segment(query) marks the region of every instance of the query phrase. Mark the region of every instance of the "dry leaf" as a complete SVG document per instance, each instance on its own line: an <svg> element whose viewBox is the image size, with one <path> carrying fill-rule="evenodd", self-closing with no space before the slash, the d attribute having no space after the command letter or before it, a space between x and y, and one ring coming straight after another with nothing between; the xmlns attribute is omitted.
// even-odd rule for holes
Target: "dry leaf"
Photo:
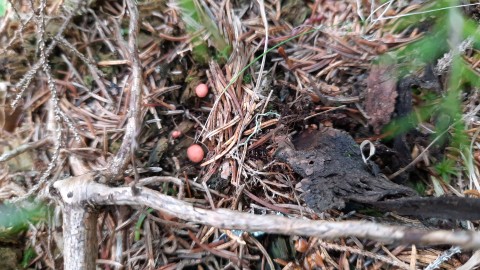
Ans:
<svg viewBox="0 0 480 270"><path fill-rule="evenodd" d="M394 71L394 64L374 64L371 69L369 77L367 79L367 90L365 104L365 111L370 118L368 122L373 126L375 133L379 134L384 125L390 122L391 116L394 111L397 95L396 87L397 81Z"/></svg>

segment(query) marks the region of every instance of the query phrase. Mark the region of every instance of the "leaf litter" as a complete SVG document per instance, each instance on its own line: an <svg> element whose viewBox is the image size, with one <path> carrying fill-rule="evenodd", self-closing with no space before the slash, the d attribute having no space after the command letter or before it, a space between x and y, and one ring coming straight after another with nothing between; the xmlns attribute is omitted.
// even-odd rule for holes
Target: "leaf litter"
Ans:
<svg viewBox="0 0 480 270"><path fill-rule="evenodd" d="M381 173L398 171L386 158L368 166L363 161L357 144L367 137L386 153L397 153L401 150L382 140L382 128L394 118L399 99L398 86L403 82L396 75L397 64L372 63L379 55L419 39L424 33L414 27L400 32L389 31L387 23L361 25L359 14L382 15L371 10L369 5L356 6L352 3L340 1L316 1L307 5L299 1L224 2L199 0L192 2L204 25L184 21L185 7L173 1L138 1L141 19L141 29L138 41L144 84L142 129L138 138L138 150L121 183L128 184L134 180L133 164L141 177L162 176L169 181L148 184L157 190L205 208L228 208L259 214L280 214L295 218L353 220L374 219L379 222L433 228L458 228L463 226L456 221L418 219L411 207L421 205L424 213L434 212L430 205L410 187L389 182ZM232 267L261 268L266 266L288 269L338 268L355 263L359 268L378 269L392 265L399 268L426 266L447 249L385 245L354 238L339 239L326 242L320 239L271 235L253 237L209 227L190 224L157 211L120 207L103 210L98 225L103 238L99 246L101 264L115 263L114 244L118 236L125 238L121 261L124 266L139 269L177 269L193 266L216 269ZM115 1L91 1L72 16L77 26L70 24L62 30L59 4L49 0L48 11L52 17L46 30L51 37L58 33L66 39L48 59L59 67L52 69L59 91L59 108L68 113L83 142L78 146L66 137L51 181L69 176L75 170L64 162L70 154L83 160L83 165L93 169L102 168L108 159L119 149L128 108L130 60L123 43L109 37L120 39L128 16L123 6ZM35 39L36 23L26 15L32 12L28 4L17 1L3 20L0 64L6 72L0 75L1 80L21 87L10 87L2 102L2 121L10 126L2 131L2 141L29 142L23 152L33 156L32 169L2 167L0 192L3 200L21 196L33 188L39 177L52 161L51 141L43 142L39 138L55 135L52 129L50 94L45 77L40 74L29 84L21 79L37 59L31 40ZM44 254L26 264L54 268L60 267L55 241L48 234L30 234L22 244ZM428 183L431 172L430 162L440 159L441 152L433 152L408 174ZM186 148L194 142L200 143L208 151L202 165L193 164L186 159ZM263 52L267 32L260 17L263 12L268 20L268 47L284 42L282 47L268 53L263 73L259 74L260 62L253 60ZM402 135L401 141L408 144L407 153L415 158L430 142L417 134L412 139ZM412 12L423 7L412 3L409 7L393 1L384 11L393 14ZM24 115L9 119L7 106L23 92L20 107ZM211 96L198 100L192 92L198 82L206 82L211 90ZM460 183L438 183L446 193L458 195L468 184ZM450 270L465 262L465 257L453 256L440 267ZM465 52L473 70L479 71L475 60L479 52ZM453 199L442 199L447 207L462 201ZM294 244L307 242L308 249L295 250ZM224 49L231 46L229 58L221 60ZM174 139L169 135L175 130L181 130L183 135ZM422 93L414 93L412 104L422 98ZM372 211L369 207L393 213L385 215ZM37 224L37 230L46 232L45 222ZM465 204L476 208L476 202L466 198ZM424 194L432 194L432 185L426 185ZM468 133L474 135L478 126L472 126ZM77 52L68 49L68 43L76 46Z"/></svg>

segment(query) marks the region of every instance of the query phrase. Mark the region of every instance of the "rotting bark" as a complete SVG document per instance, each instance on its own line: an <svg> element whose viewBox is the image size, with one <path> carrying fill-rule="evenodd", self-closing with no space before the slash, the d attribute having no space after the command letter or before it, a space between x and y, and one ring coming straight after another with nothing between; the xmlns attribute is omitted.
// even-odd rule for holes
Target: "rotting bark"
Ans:
<svg viewBox="0 0 480 270"><path fill-rule="evenodd" d="M368 166L363 162L359 147L348 133L331 128L325 128L319 131L315 130L305 131L296 138L293 143L280 146L276 154L277 158L286 162L292 166L293 170L302 176L301 186L306 204L311 208L320 212L330 209L343 209L349 202L387 212L392 211L400 215L407 215L422 218L430 217L447 219L474 220L480 219L480 214L477 210L480 206L480 200L475 198L447 197L432 198L428 197L423 198L417 195L415 191L407 187L396 184L376 173L376 169Z"/></svg>
<svg viewBox="0 0 480 270"><path fill-rule="evenodd" d="M287 144L279 147L276 157L292 166L293 170L305 178L301 182L305 195L305 202L311 208L320 212L333 208L342 209L348 201L374 202L387 198L409 197L417 195L415 191L407 187L396 184L376 173L363 162L359 147L348 133L331 128L325 128L319 131L314 130L305 131L293 141L293 145Z"/></svg>
<svg viewBox="0 0 480 270"><path fill-rule="evenodd" d="M112 90L121 90L115 84L118 78L123 78L122 82L125 82L124 87L122 86L124 93L119 96L114 95L114 103L119 105L116 110L111 110L104 100L108 99L112 101L109 97L110 93L106 92L102 84L107 82L100 82L94 77L98 87L89 84L88 80L83 80L88 74L84 73L85 68L77 65L79 61L73 61L71 66L66 60L68 66L68 72L76 75L75 77L67 78L62 82L57 80L56 84L62 83L66 87L66 91L60 91L62 98L62 102L68 102L61 105L70 105L77 101L89 101L85 103L76 103L77 105L85 108L89 112L95 112L100 118L92 119L86 116L83 116L78 114L72 115L72 119L77 119L79 128L82 128L82 134L79 134L85 139L81 142L88 144L83 144L78 147L90 146L90 149L78 149L72 146L71 142L65 141L65 142L68 147L67 151L60 153L69 156L70 163L68 168L63 169L62 167L58 167L57 173L51 179L52 182L56 181L59 175L69 172L75 175L81 175L81 173L77 173L76 171L80 170L78 164L74 163L75 159L79 160L86 153L92 157L96 157L103 145L103 152L98 157L97 163L90 159L85 160L85 166L87 167L90 165L96 169L99 169L99 166L103 166L105 163L103 159L109 157L116 157L109 160L108 171L103 174L107 175L108 172L113 175L125 176L125 180L132 176L131 172L127 174L122 174L122 172L129 163L132 163L136 170L138 164L141 169L146 164L141 160L137 163L133 158L135 157L135 148L138 144L143 146L142 141L136 143L137 136L142 135L142 126L137 125L142 123L141 119L140 102L150 102L150 97L158 97L163 103L164 101L171 102L172 106L167 111L159 108L151 107L151 112L155 119L159 121L163 121L168 118L171 118L173 123L176 123L178 119L192 116L201 126L202 114L206 111L205 108L211 105L210 103L210 99L206 99L202 101L198 100L194 102L188 103L177 102L178 93L173 93L163 96L166 89L180 89L174 87L181 87L181 84L185 76L181 77L181 80L167 78L168 80L159 79L158 75L164 76L162 75L172 71L178 71L182 72L187 70L191 71L196 69L197 65L191 65L192 61L188 61L190 54L188 50L192 48L188 46L188 48L182 45L189 45L187 41L190 38L187 36L181 37L171 36L166 35L171 32L169 28L163 29L157 29L155 24L142 25L143 31L145 33L150 33L159 34L162 40L155 39L155 42L151 43L147 36L147 42L153 46L140 46L141 54L142 55L141 60L146 60L139 63L136 58L138 58L136 46L133 42L127 51L133 50L131 54L121 52L126 52L123 45L120 41L122 38L120 33L124 31L115 31L118 30L123 30L125 20L124 16L133 12L131 11L126 11L124 6L118 8L113 5L113 10L109 5L105 7L110 11L108 14L99 12L95 9L88 13L84 20L82 20L83 23L74 29L86 29L77 33L66 34L74 44L88 44L88 47L82 46L81 49L85 49L90 56L90 50L104 52L104 49L110 48L110 52L114 52L113 60L117 59L121 61L117 62L128 63L132 69L132 73L127 75L125 71L127 67L124 68L119 66L114 68L120 72L118 74L114 74L108 78L104 78L108 81L111 81ZM400 45L406 41L402 41L403 35L394 36L394 37L389 36L387 40L378 40L378 42L367 42L368 40L361 39L363 33L361 32L356 33L354 32L348 35L345 35L343 29L334 27L330 32L329 28L327 34L332 36L332 38L328 38L324 29L318 28L319 35L305 35L299 38L299 42L286 42L290 40L294 41L292 36L299 32L303 31L302 26L291 33L278 32L275 36L272 44L278 43L275 47L280 45L280 43L285 43L286 49L290 48L290 51L295 51L293 58L298 58L299 62L300 64L292 68L289 62L287 71L285 68L285 76L280 76L272 85L273 89L270 94L266 99L262 98L260 99L266 101L263 107L262 114L267 109L268 101L270 101L270 97L275 98L273 94L276 87L283 85L283 92L287 92L295 90L300 90L305 89L305 77L312 75L316 75L315 77L323 80L332 81L328 83L337 84L343 87L340 92L338 93L325 91L333 96L324 95L326 99L336 99L334 96L340 93L350 94L357 94L357 90L361 90L364 88L353 86L354 93L348 92L353 89L347 85L352 85L360 79L363 73L366 61L370 61L373 56L378 52L385 52L389 47L396 46L402 46ZM216 77L223 79L221 80L210 80L210 84L215 84L217 85L211 97L212 102L215 98L215 103L222 98L217 95L221 91L227 95L229 93L236 92L232 99L227 100L226 104L233 101L238 103L234 105L243 104L241 105L249 104L247 97L251 96L250 100L256 100L257 94L251 94L249 85L247 82L247 77L245 77L245 85L241 83L232 86L227 93L226 90L222 90L223 86L225 86L228 81L235 73L233 73L243 68L248 68L251 64L241 64L234 64L230 65L231 62L239 60L238 62L251 60L250 55L257 55L258 48L253 48L262 40L266 47L268 43L268 28L266 23L265 27L266 31L257 31L258 24L254 24L253 28L248 26L251 24L242 24L242 28L231 27L233 26L237 26L237 24L232 24L231 20L225 20L226 24L222 24L222 32L231 35L225 35L225 37L233 47L240 48L245 47L245 53L240 53L236 55L232 55L230 63L223 69L218 68L218 72L222 74ZM225 153L221 155L217 155L221 151L229 147L227 150L231 149L236 149L239 144L244 144L244 149L253 149L247 145L248 137L246 142L245 139L246 134L242 133L248 121L238 121L234 119L230 122L231 126L226 127L221 125L217 126L213 125L212 129L205 128L204 133L211 133L217 135L212 137L210 143L206 142L211 149L215 148L216 153L211 153L210 157L214 157L217 156L221 158ZM83 204L83 202L88 202L88 197L85 201L80 200L75 206L67 205L64 210L66 211L66 226L74 229L81 228L81 226L85 226L85 222L88 226L93 225L89 223L92 219L91 217L96 214L87 210L95 208L87 204ZM210 112L214 112L221 116L225 116L227 117L214 118L216 117L211 118L218 122L222 122L223 119L231 120L228 116L232 116L241 115L239 116L248 115L245 119L250 120L256 115L252 115L258 112L255 110L261 107L259 106L241 106L242 108L237 111L232 111L233 106L220 107L220 109L215 112L215 108L211 108ZM181 172L182 172L185 167L187 171L191 168L195 168L195 171L191 170L191 172L197 173L197 167L193 167L188 164L184 167L183 161L181 155L177 155L180 151L173 152L175 169L173 173L167 172L161 175L176 175ZM312 11L312 15L307 24L319 24L321 25L326 21L321 18L330 19L322 15L324 8L317 9L317 7L321 7L320 1L316 1L314 5L311 7ZM242 170L243 162L250 162L249 157L244 155L240 161L236 163L230 159L230 168L238 178L237 180L243 180L239 178L239 175L245 175L246 170ZM230 10L230 5L225 8L221 4L219 9L213 2L209 2L207 6L213 7L213 12L208 12L209 15L215 14L211 16L212 20L226 18L225 13L221 12L217 12L218 10L222 11L226 10L228 15ZM155 21L155 23L165 24L165 22L178 22L178 15L181 10L178 12L175 6L172 12L168 12L165 14L160 14L160 19ZM290 74L288 74L288 70L297 69L297 68L302 69L302 76L295 76L296 78L298 88L291 84L292 80ZM180 104L182 111L184 108L184 115L169 116L164 119L159 119L157 113L158 111L168 114L173 113L177 114L182 112L176 109L174 105ZM267 9L269 17L265 18L264 12L262 11L262 17L265 22L268 19L276 23L281 14L277 12L271 12ZM284 189L280 187L278 191L273 184L273 192L281 192L287 200L283 199L278 202L287 203L293 201L295 204L297 201L290 200L291 196L286 196L290 194L283 194ZM218 166L218 164L212 164L212 170L209 170L203 180L207 180L214 173ZM125 134L121 150L116 153L112 153L118 148L116 142L121 142L120 136L121 132ZM87 41L93 40L107 40L104 45L98 46L89 46L93 43ZM177 60L179 60L179 65L182 65L181 69L166 67L168 68L163 67ZM255 16L259 9L255 6L252 10L251 14L249 9L244 9L242 6L243 13ZM105 33L110 34L118 33L116 41L118 43L107 41L111 39L105 37ZM50 133L54 131L47 128L46 132L42 132L42 125L37 125L33 128L41 133L37 134ZM146 252L149 257L149 264L153 261L154 256L152 256L151 245L146 245L148 253ZM192 175L196 176L199 174L191 174L187 172L183 176L187 185L184 185L187 187ZM183 27L180 26L173 29L174 30L173 35L177 35L184 34ZM260 151L264 151L265 147L264 145L265 141L271 139L266 137L260 137L260 139L265 139L263 142L259 140L257 141L258 145L262 145ZM302 61L306 59L301 56L308 55L312 56L312 52L315 59L319 59L319 61ZM127 117L129 123L124 129L123 121L117 122L117 119L123 117ZM40 245L36 246L43 251L51 251L55 247L51 246L45 247ZM33 112L37 108L43 106L42 100L46 99L42 98L43 99L34 103L36 103L32 111ZM237 138L234 140L228 140L228 142L237 141L237 145L231 144L227 144L223 138ZM22 37L22 43L20 47L28 47L28 39ZM97 91L99 87L101 91L97 98L91 97L92 91ZM355 46L355 40L356 35L359 41L365 41L363 46ZM217 201L213 202L209 193L208 188L205 187L205 191L212 205L216 204ZM83 255L76 250L75 245L71 248L69 244L69 251L77 251L70 254ZM27 22L21 18L20 22L24 21L26 23L21 23L21 26L30 26L25 28L33 29L31 28L29 23L30 17ZM134 14L130 23L133 25L137 25L137 19L137 15ZM259 76L256 82L257 86L262 83L261 76L263 76L262 72L259 72ZM118 110L121 108L129 108L131 109L126 115ZM105 60L104 56L94 55L90 59L96 59ZM292 115L304 115L305 110L300 110L300 114L296 111L292 111ZM194 131L189 134L185 132L184 134L193 138L198 138L199 134L193 135ZM189 199L196 199L200 197L195 192L194 195L188 194ZM344 12L346 20L350 20L352 12ZM344 10L345 6L340 8L335 7L333 8L341 14ZM142 23L142 18L147 20L151 16L148 14L144 14L148 16L142 16L138 21ZM129 10L132 6L132 0L126 0ZM134 93L138 94L136 99L130 99L130 94ZM48 15L53 15L53 16L58 13L55 9L50 9L51 13ZM34 169L41 169L43 164L40 161ZM416 39L419 35L413 35L413 34L405 39ZM236 193L239 195L235 197L235 202L242 199L240 193ZM317 41L323 44L332 44L326 46L318 47ZM83 89L77 86L85 86L92 86L91 89ZM90 29L102 29L103 25L103 30L98 32L94 31L87 31ZM123 27L110 28L111 24L115 25L118 24ZM130 40L135 42L135 35L130 34ZM312 44L313 43L307 42L312 40L314 41L313 45L319 48L312 50ZM259 2L260 10L264 10L263 2ZM336 53L325 56L325 52L333 51ZM99 8L101 12L104 7L100 4L94 7ZM225 195L221 194L223 199L224 198L231 195L224 191ZM107 60L112 60L112 55L106 54ZM358 11L359 16L362 16L362 11L359 5ZM122 224L121 220L115 218L116 224ZM412 264L414 264L415 253L412 252ZM163 34L155 30L166 30L166 34ZM141 99L142 89L145 94L145 99ZM297 102L290 103L289 100L280 100L284 103L289 102L289 105ZM109 124L105 125L105 120L109 120L111 116L113 121L108 121ZM52 49L53 45L59 39L52 39ZM271 89L263 89L261 96L266 92ZM150 141L145 141L145 146L149 147ZM174 42L164 42L163 39L169 39ZM357 70L350 69L349 66L356 66ZM135 86L133 91L129 91L132 84ZM168 126L164 126L164 130L160 133L165 133ZM139 8L144 10L150 7L142 6ZM332 106L336 105L334 100L330 100ZM71 242L78 242L78 239L72 238ZM97 127L103 127L103 136L101 130L98 130ZM135 170L135 180L138 180L138 175ZM349 59L356 59L360 61L351 62ZM89 111L88 109L92 109L100 108L100 111L96 110ZM90 27L92 26L91 22L94 22L97 27ZM204 79L203 70L200 70L202 79L203 77ZM129 96L130 104L124 97ZM262 105L259 103L249 102L254 105ZM332 9L331 5L327 5L326 9ZM76 36L82 37L80 39L72 38L71 37ZM85 125L85 123L90 130L83 129ZM34 141L37 136L34 136L29 139ZM147 237L145 242L151 242L149 237ZM80 241L79 245L85 245L84 241ZM255 164L262 165L260 161L266 161L263 159ZM40 122L36 120L35 124L42 123L42 118ZM157 13L153 13L154 17L159 17ZM358 96L354 96L354 100L358 101ZM362 257L369 256L361 252ZM128 262L133 266L130 267L135 267L135 263ZM248 19L253 16L243 16L243 17ZM336 121L332 120L333 125L337 125ZM135 79L128 81L128 78L132 78L132 75ZM265 251L264 255L268 260L268 256ZM231 29L234 29L235 35L232 34ZM141 79L145 79L145 85L143 84ZM163 168L169 168L169 166L164 166L160 164ZM275 211L275 208L266 207L274 211ZM254 46L250 46L250 41L252 41ZM157 106L152 103L147 106ZM180 183L180 188L183 187L183 182ZM97 103L99 107L95 106L90 106ZM139 40L143 40L143 37L139 36ZM29 121L25 122L26 126L27 128ZM26 187L30 187L28 180ZM241 75L238 80L242 82ZM273 109L277 106L275 101ZM241 257L244 253L239 251ZM341 76L336 76L339 71ZM220 165L223 160L218 160ZM208 252L210 250L205 248L203 249ZM44 4L45 0L41 0L42 4ZM32 18L36 15L32 12ZM391 45L385 45L384 42L386 42ZM106 114L106 118L100 117ZM114 134L110 137L106 134ZM85 229L84 232L79 232L88 234ZM121 256L122 252L116 252ZM254 169L261 167L253 166ZM136 30L130 33L138 32L138 30ZM135 74L141 75L137 78ZM350 110L354 110L351 108L344 108ZM175 233L173 237L180 234ZM348 254L345 252L341 252L341 254ZM72 266L67 263L68 268ZM172 82L178 85L171 85ZM296 210L289 213L296 213ZM86 243L89 238L87 237L85 241ZM161 250L160 252L153 255L161 254ZM12 1L10 6L14 6ZM289 9L283 10L281 10L287 12ZM114 19L110 18L114 14ZM181 55L181 59L176 58ZM283 63L279 63L280 68ZM332 108L331 110L335 110L338 108ZM194 113L189 114L189 110ZM92 168L87 168L88 172ZM246 195L249 190L245 190ZM126 232L128 230L122 230L122 232ZM50 252L45 252L48 256ZM226 157L231 156L227 153ZM23 31L18 31L18 33L22 33ZM16 40L15 38L10 40L12 41ZM187 76L190 78L190 72ZM22 86L22 88L27 88L26 86ZM150 138L146 136L141 138ZM180 190L179 195L183 193ZM222 199L220 203L225 202ZM223 207L229 207L224 204ZM362 47L367 49L363 50L362 51ZM384 49L380 50L380 48L385 47ZM76 55L83 52L75 53ZM78 55L73 58L77 59ZM88 68L92 67L87 64ZM306 103L300 102L301 105ZM149 121L144 124L148 125ZM67 14L59 14L63 16ZM158 48L154 47L158 44ZM354 79L353 81L346 79ZM90 105L86 107L82 105ZM116 127L112 125L116 123ZM218 126L219 130L215 130ZM259 132L258 136L262 136ZM105 177L103 179L111 179ZM123 183L115 183L120 185ZM225 203L229 203L228 199ZM113 241L113 237L109 239ZM241 245L242 249L245 245ZM242 18L237 18L241 21ZM423 33L419 32L420 36ZM241 37L238 40L237 36ZM80 72L77 72L77 67ZM68 135L63 137L68 138ZM226 144L222 145L223 141ZM150 230L146 229L147 233ZM35 4L31 6L34 8ZM349 74L353 74L353 76L348 75ZM41 89L41 82L39 86ZM78 92L74 90L77 88ZM351 98L348 96L344 98ZM262 125L266 123L267 122L263 122ZM53 164L55 160L50 163ZM158 164L159 163L155 163L154 166ZM206 171L204 167L203 172ZM277 62L274 61L276 66ZM28 79L31 80L32 76ZM111 4L110 2L105 4ZM15 13L19 13L16 10ZM101 16L103 14L107 16ZM356 19L356 16L352 18ZM238 23L238 20L234 21ZM301 24L301 22L295 25ZM359 26L357 29L361 29ZM97 41L96 44L100 44ZM65 53L69 53L66 50ZM183 52L180 54L177 52ZM165 65L164 62L168 62ZM339 86L337 90L340 90ZM363 93L359 93L360 96ZM124 103L126 107L123 107ZM137 109L133 109L131 108L139 108ZM236 136L232 136L233 133ZM131 155L132 159L129 159ZM238 171L237 168L241 168ZM122 178L117 180L123 180ZM108 183L106 180L104 183ZM232 205L236 206L236 203ZM159 237L163 237L163 233L162 235ZM158 239L160 242L162 239ZM142 243L136 243L137 245ZM90 248L86 249L90 251ZM159 258L156 255L155 258ZM353 9L347 9L350 10L355 10ZM92 16L88 15L91 13ZM255 5L250 5L251 7ZM36 21L41 21L37 19ZM107 22L106 24L102 22ZM116 48L117 46L121 48ZM344 48L347 50L342 50ZM92 71L91 73L96 73ZM43 109L39 111L44 111ZM137 122L132 122L132 120ZM238 181L233 182L238 183ZM373 44L375 43L380 45ZM376 50L377 47L379 50ZM194 184L201 185L196 183ZM156 12L154 8L154 12ZM196 117L198 117L198 121ZM263 158L262 154L261 158ZM73 191L77 192L77 190ZM93 247L92 243L91 247ZM243 249L239 250L243 251Z"/></svg>
<svg viewBox="0 0 480 270"><path fill-rule="evenodd" d="M441 93L441 86L438 80L434 74L431 66L427 64L422 76L413 74L398 80L397 85L397 92L398 94L395 105L395 112L394 114L395 120L401 120L406 118L412 113L413 105L413 98L412 91L415 86L439 94ZM389 152L393 154L392 161L389 165L392 172L397 172L389 176L389 178L396 183L402 184L408 181L410 172L415 168L411 166L403 171L402 169L412 164L411 149L407 140L407 134L412 132L404 132L394 131L395 136L393 140L393 151Z"/></svg>
<svg viewBox="0 0 480 270"><path fill-rule="evenodd" d="M480 212L477 210L480 209L480 200L475 198L456 197L450 196L446 197L424 197L426 198L416 197L374 202L366 202L365 204L373 207L379 210L386 211L393 211L400 215L413 216L421 218L425 218L432 217L446 219L471 220L480 220Z"/></svg>

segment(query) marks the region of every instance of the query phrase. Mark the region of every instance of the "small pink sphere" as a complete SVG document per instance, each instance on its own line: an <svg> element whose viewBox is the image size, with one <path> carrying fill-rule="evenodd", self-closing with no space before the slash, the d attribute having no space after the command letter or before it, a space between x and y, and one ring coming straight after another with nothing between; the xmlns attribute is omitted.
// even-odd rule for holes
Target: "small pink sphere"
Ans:
<svg viewBox="0 0 480 270"><path fill-rule="evenodd" d="M203 160L204 156L204 152L202 147L201 146L197 144L194 144L187 148L187 156L189 160L195 163L197 163Z"/></svg>
<svg viewBox="0 0 480 270"><path fill-rule="evenodd" d="M178 130L174 130L173 132L172 130L171 136L174 140L175 139L179 138L182 134L182 132Z"/></svg>
<svg viewBox="0 0 480 270"><path fill-rule="evenodd" d="M207 96L208 92L208 87L207 85L202 83L202 84L197 85L196 89L195 87L195 92L198 97L202 98Z"/></svg>

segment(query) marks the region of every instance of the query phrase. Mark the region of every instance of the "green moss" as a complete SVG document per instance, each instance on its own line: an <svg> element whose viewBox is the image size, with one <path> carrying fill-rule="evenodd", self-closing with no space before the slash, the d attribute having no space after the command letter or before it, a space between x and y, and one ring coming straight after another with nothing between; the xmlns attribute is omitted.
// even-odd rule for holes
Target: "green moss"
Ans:
<svg viewBox="0 0 480 270"><path fill-rule="evenodd" d="M436 172L444 182L449 183L452 175L457 175L458 172L455 165L456 165L454 160L445 158L434 167Z"/></svg>

